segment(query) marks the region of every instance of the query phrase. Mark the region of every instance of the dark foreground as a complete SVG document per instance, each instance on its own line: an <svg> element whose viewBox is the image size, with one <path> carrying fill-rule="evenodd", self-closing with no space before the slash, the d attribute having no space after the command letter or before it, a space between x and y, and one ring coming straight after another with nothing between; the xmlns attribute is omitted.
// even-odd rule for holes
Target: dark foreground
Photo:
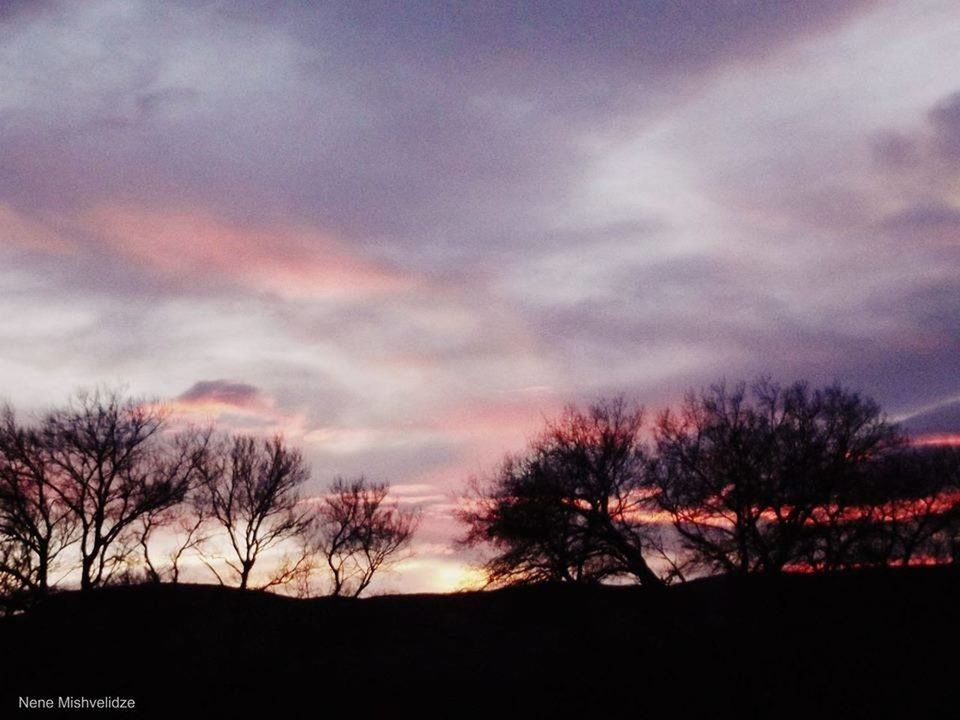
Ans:
<svg viewBox="0 0 960 720"><path fill-rule="evenodd" d="M202 586L111 588L89 594L67 593L51 598L26 615L0 621L0 716L52 717L55 710L17 710L18 697L115 696L135 698L137 711L74 712L70 715L239 718L334 717L368 718L393 714L456 717L485 713L506 717L600 716L647 717L733 710L736 717L787 717L958 716L960 709L960 573L954 568L926 568L832 576L706 580L652 594L639 588L536 587L447 596L391 596L358 601L302 600Z"/></svg>

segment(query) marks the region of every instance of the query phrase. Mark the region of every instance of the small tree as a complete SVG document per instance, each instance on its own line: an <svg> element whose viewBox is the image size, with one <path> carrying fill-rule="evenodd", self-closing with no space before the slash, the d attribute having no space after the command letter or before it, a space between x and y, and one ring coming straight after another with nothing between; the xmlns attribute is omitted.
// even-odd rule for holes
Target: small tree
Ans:
<svg viewBox="0 0 960 720"><path fill-rule="evenodd" d="M489 484L473 483L473 495L458 516L468 527L465 544L491 543L498 551L485 567L491 584L544 581L595 582L614 577L629 577L640 583L657 586L663 582L648 564L644 553L654 547L655 528L643 518L650 505L649 458L641 440L643 409L629 406L622 397L598 402L584 411L570 406L556 422L550 422L524 455L507 458Z"/></svg>
<svg viewBox="0 0 960 720"><path fill-rule="evenodd" d="M326 563L331 575L331 595L357 597L368 587L377 571L389 565L411 541L419 520L415 512L401 510L387 501L389 485L381 483L369 483L363 477L349 482L338 477L330 487L317 513L315 535L316 548Z"/></svg>
<svg viewBox="0 0 960 720"><path fill-rule="evenodd" d="M224 530L229 544L228 556L221 558L242 590L248 588L253 567L264 552L300 538L311 522L308 512L300 503L299 489L310 475L299 451L288 448L280 436L266 441L241 436L210 443L199 465L203 512ZM309 553L303 551L294 561L281 563L281 570L268 581L265 586L279 584L289 579L309 563ZM223 585L227 579L208 561L207 566Z"/></svg>
<svg viewBox="0 0 960 720"><path fill-rule="evenodd" d="M136 535L141 551L145 575L148 581L157 583L167 580L174 584L179 582L182 559L191 551L198 552L207 538L207 505L200 470L203 466L213 437L213 432L212 428L204 430L191 429L176 436L173 441L178 453L189 462L191 469L189 481L181 502L173 506L156 508L142 515L136 529ZM151 541L158 531L167 534L170 546L162 562L151 555Z"/></svg>

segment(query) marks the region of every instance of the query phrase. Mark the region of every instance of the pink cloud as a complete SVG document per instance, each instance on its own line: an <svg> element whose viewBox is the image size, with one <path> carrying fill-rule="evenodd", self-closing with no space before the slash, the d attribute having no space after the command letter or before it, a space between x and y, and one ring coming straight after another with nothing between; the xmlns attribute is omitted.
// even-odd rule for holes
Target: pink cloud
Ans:
<svg viewBox="0 0 960 720"><path fill-rule="evenodd" d="M543 427L544 418L554 417L562 407L561 401L548 389L538 387L507 400L477 401L444 408L421 420L413 427L418 431L449 439L457 444L456 457L450 461L406 479L411 488L433 488L433 492L447 492L453 488L461 489L470 477L485 474L494 470L506 453L521 451ZM448 515L454 506L437 503L434 507L444 506Z"/></svg>
<svg viewBox="0 0 960 720"><path fill-rule="evenodd" d="M391 486L390 493L398 504L423 505L427 504L434 505L449 502L449 495L438 491L436 486L426 483L400 483Z"/></svg>
<svg viewBox="0 0 960 720"><path fill-rule="evenodd" d="M520 440L528 436L530 432L541 427L545 417L550 417L561 408L559 401L552 397L537 395L535 401L526 396L500 401L480 401L470 404L459 405L443 410L426 422L430 426L453 432L476 436L486 434L501 436L507 434L518 435Z"/></svg>
<svg viewBox="0 0 960 720"><path fill-rule="evenodd" d="M76 251L75 245L69 241L45 223L27 216L5 203L0 202L0 247L10 245L29 250L38 250L46 253L57 254L68 254Z"/></svg>
<svg viewBox="0 0 960 720"><path fill-rule="evenodd" d="M339 240L314 229L296 226L254 226L229 222L200 211L180 210L163 212L131 206L104 205L88 213L84 223L113 250L129 260L163 277L208 282L212 279L238 283L255 290L290 297L312 297L333 298L394 292L411 287L413 282L400 274L358 257Z"/></svg>
<svg viewBox="0 0 960 720"><path fill-rule="evenodd" d="M207 425L214 424L221 429L236 432L257 434L266 436L280 434L292 442L301 442L307 431L307 421L304 412L289 412L277 407L273 399L251 385L223 380L198 381L186 391L175 398L162 403L163 408L172 413L175 424Z"/></svg>

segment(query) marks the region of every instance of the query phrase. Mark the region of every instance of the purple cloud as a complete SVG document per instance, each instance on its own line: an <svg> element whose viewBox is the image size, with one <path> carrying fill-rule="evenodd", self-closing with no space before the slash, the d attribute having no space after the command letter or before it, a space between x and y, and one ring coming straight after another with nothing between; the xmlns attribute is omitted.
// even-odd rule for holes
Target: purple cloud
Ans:
<svg viewBox="0 0 960 720"><path fill-rule="evenodd" d="M886 219L883 223L883 229L902 242L916 245L929 244L949 244L960 249L960 209L941 203L933 203L913 206Z"/></svg>
<svg viewBox="0 0 960 720"><path fill-rule="evenodd" d="M937 148L948 159L957 160L960 156L960 91L945 99L930 111L929 116L930 121L937 133Z"/></svg>
<svg viewBox="0 0 960 720"><path fill-rule="evenodd" d="M193 404L215 403L244 408L258 403L262 400L260 390L253 385L223 380L211 380L207 381L198 381L187 390L178 396L177 400L182 403Z"/></svg>

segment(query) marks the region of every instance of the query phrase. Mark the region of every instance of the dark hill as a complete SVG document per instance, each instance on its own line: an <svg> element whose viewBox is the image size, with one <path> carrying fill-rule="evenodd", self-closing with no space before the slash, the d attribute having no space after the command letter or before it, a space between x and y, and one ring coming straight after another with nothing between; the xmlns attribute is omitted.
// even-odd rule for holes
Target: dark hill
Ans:
<svg viewBox="0 0 960 720"><path fill-rule="evenodd" d="M597 716L613 710L626 717L650 717L662 710L683 718L699 710L733 710L736 717L843 717L953 715L960 643L960 573L951 568L921 568L825 576L703 580L655 594L640 588L544 586L455 595L390 596L357 601L291 599L204 586L142 586L55 595L26 614L0 621L2 717L16 716L17 696L133 696L141 714L157 717L269 718L382 717L387 713L455 717L481 712L512 717ZM52 712L35 710L23 716L51 716Z"/></svg>

